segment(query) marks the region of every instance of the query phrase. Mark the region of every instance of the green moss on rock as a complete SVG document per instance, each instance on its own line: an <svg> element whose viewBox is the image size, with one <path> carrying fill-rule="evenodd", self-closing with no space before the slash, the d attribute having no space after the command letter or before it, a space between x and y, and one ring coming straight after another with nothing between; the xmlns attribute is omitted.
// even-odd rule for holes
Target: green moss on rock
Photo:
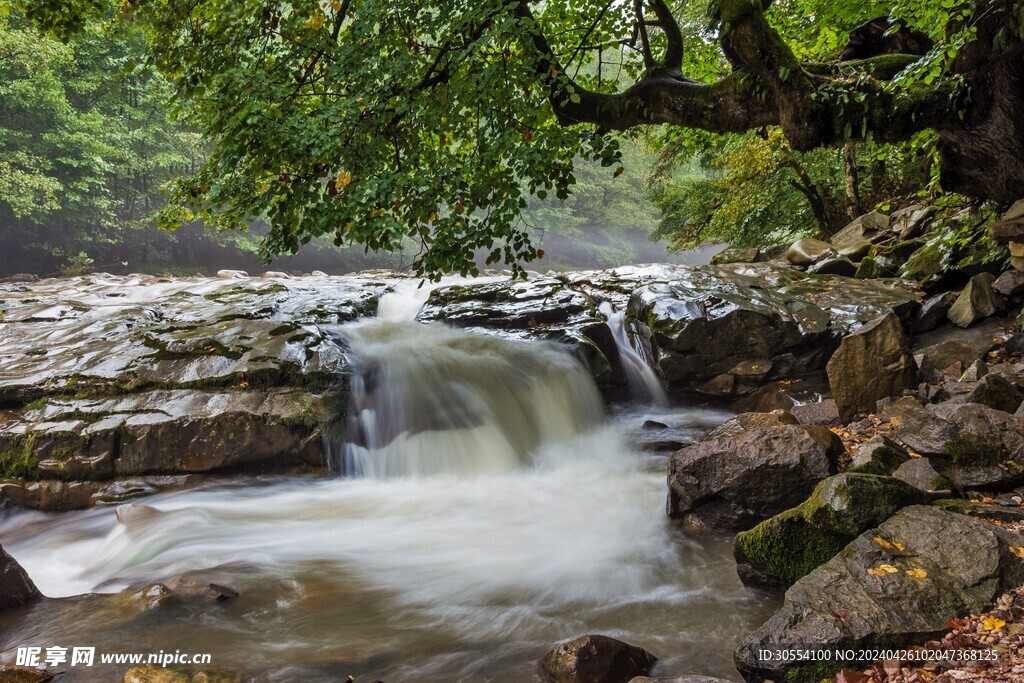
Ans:
<svg viewBox="0 0 1024 683"><path fill-rule="evenodd" d="M3 449L0 453L0 478L30 478L34 476L38 464L35 454L35 447L36 435L30 432L24 435L16 435L8 436L5 440Z"/></svg>

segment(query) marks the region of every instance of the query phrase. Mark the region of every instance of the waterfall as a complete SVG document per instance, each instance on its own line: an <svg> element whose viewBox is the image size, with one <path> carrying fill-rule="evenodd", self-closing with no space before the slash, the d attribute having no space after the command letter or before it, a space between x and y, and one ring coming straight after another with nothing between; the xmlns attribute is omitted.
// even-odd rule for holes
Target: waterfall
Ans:
<svg viewBox="0 0 1024 683"><path fill-rule="evenodd" d="M337 467L344 475L380 478L447 473L464 476L511 471L521 466L539 445L573 437L603 420L603 403L589 374L570 354L553 344L520 342L469 333L438 324L372 320L347 326L342 332L354 358L350 392L347 434Z"/></svg>
<svg viewBox="0 0 1024 683"><path fill-rule="evenodd" d="M621 362L633 397L659 406L668 406L668 401L662 385L647 361L630 342L624 312L617 310L608 302L602 302L598 310L605 316L619 352Z"/></svg>

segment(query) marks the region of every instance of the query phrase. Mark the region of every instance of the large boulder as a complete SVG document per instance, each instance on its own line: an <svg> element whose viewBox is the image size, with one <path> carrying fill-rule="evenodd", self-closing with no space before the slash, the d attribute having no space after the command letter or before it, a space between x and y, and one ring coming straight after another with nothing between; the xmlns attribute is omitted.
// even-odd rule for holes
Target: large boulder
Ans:
<svg viewBox="0 0 1024 683"><path fill-rule="evenodd" d="M755 632L746 638L736 652L736 664L747 681L771 680L800 682L820 681L844 665L835 659L801 666L791 658L765 656L783 651L876 648L896 648L943 633L950 618L979 612L989 607L1002 593L1024 583L1024 537L984 522L929 506L914 506L905 508L878 527L863 533L833 558L788 588L783 607Z"/></svg>
<svg viewBox="0 0 1024 683"><path fill-rule="evenodd" d="M879 524L904 507L929 502L926 494L904 482L891 477L866 474L843 473L823 480L805 502L737 535L734 548L739 574L744 583L772 587L787 587L829 560L860 533Z"/></svg>
<svg viewBox="0 0 1024 683"><path fill-rule="evenodd" d="M714 430L702 441L679 450L670 457L668 477L669 489L668 514L690 525L714 529L737 530L748 529L765 519L797 505L811 493L816 483L837 471L838 459L844 450L841 440L826 428L815 425L799 425L789 413L743 413Z"/></svg>
<svg viewBox="0 0 1024 683"><path fill-rule="evenodd" d="M606 636L598 635L586 635L559 645L549 651L539 663L540 671L545 680L551 683L627 683L635 677L647 675L658 659L643 649Z"/></svg>
<svg viewBox="0 0 1024 683"><path fill-rule="evenodd" d="M904 282L894 280L864 281L836 276L813 276L788 268L765 263L748 265L703 266L677 269L674 279L638 287L629 302L629 316L650 332L660 373L674 389L690 388L722 375L744 362L771 361L772 373L764 378L789 377L822 369L842 336L864 323L892 311L909 320L919 305L917 292Z"/></svg>
<svg viewBox="0 0 1024 683"><path fill-rule="evenodd" d="M786 252L786 258L792 265L807 267L825 259L836 256L836 251L832 245L827 242L812 238L803 238L792 244Z"/></svg>
<svg viewBox="0 0 1024 683"><path fill-rule="evenodd" d="M955 404L950 403L924 407L907 402L901 406L897 438L917 453L932 456L930 460L939 472L948 477L959 490L978 489L1007 490L1024 482L1024 418L985 406L971 403Z"/></svg>
<svg viewBox="0 0 1024 683"><path fill-rule="evenodd" d="M900 320L895 314L889 313L870 322L843 338L838 349L828 362L826 368L832 393L841 416L848 420L857 413L874 411L875 403L880 399L900 394L903 389L917 385L917 368Z"/></svg>
<svg viewBox="0 0 1024 683"><path fill-rule="evenodd" d="M996 278L990 273L982 273L972 277L948 312L948 317L951 322L959 327L968 327L983 319L993 315L998 309L1000 304L993 286Z"/></svg>
<svg viewBox="0 0 1024 683"><path fill-rule="evenodd" d="M29 603L42 597L39 591L23 568L0 546L0 610Z"/></svg>

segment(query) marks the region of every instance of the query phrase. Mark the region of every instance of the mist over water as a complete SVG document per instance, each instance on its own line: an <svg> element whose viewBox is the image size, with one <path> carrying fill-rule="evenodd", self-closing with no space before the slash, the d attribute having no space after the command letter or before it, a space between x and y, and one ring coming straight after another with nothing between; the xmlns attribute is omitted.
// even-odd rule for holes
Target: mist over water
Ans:
<svg viewBox="0 0 1024 683"><path fill-rule="evenodd" d="M236 600L137 613L128 599L39 603L16 616L0 614L3 653L22 645L89 643L109 652L175 650L213 653L215 665L253 673L265 681L338 680L347 675L393 681L483 680L525 681L535 678L535 663L555 642L587 633L603 633L646 647L662 659L661 672L732 675L731 650L740 637L760 624L772 605L745 592L735 574L729 540L718 536L686 538L664 518L664 458L639 455L631 439L648 413L638 408L606 421L602 401L587 372L565 349L553 344L511 341L406 321L419 307L398 298L380 303L385 319L360 321L337 330L354 360L348 435L338 449L340 477L243 481L154 496L136 505L52 515L16 511L0 521L0 538L48 597L71 596L91 591L110 593L188 577L225 584L242 593ZM725 419L720 412L662 410L657 417L699 432ZM110 672L95 672L66 680L110 680Z"/></svg>

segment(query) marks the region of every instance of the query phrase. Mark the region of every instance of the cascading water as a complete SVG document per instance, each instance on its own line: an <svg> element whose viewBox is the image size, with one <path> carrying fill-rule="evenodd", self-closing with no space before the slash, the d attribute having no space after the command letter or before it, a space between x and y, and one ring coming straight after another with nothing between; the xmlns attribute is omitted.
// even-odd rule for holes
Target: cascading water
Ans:
<svg viewBox="0 0 1024 683"><path fill-rule="evenodd" d="M590 377L567 351L555 345L517 342L409 322L425 292L412 287L381 302L381 314L394 319L363 321L339 328L355 364L350 425L342 467L350 477L234 481L146 498L143 506L85 510L56 516L20 511L0 518L2 543L50 597L136 589L155 581L178 585L222 583L242 594L228 603L192 602L139 614L131 599L99 596L44 602L20 612L0 611L0 657L10 659L18 646L92 644L101 652L122 652L129 637L135 651L212 652L215 666L240 670L262 681L396 680L534 681L536 660L556 641L586 633L602 632L648 648L662 658L662 671L730 675L732 646L765 618L773 604L746 593L735 575L730 543L714 537L683 538L664 519L664 460L653 470L628 442L644 415L603 420L603 406ZM68 681L117 680L124 668L69 671ZM725 417L704 410L672 415L705 429Z"/></svg>
<svg viewBox="0 0 1024 683"><path fill-rule="evenodd" d="M597 425L603 418L603 403L589 375L579 362L553 345L512 341L490 336L468 334L440 325L378 321L368 321L347 327L343 334L357 362L351 385L348 431L340 470L345 474L378 478L449 473L463 476L511 471L524 465L537 446L571 438Z"/></svg>
<svg viewBox="0 0 1024 683"><path fill-rule="evenodd" d="M668 402L665 392L658 378L647 361L634 347L630 340L624 312L616 310L610 302L602 302L599 307L600 312L605 316L619 352L621 363L633 397L656 406L667 406Z"/></svg>

